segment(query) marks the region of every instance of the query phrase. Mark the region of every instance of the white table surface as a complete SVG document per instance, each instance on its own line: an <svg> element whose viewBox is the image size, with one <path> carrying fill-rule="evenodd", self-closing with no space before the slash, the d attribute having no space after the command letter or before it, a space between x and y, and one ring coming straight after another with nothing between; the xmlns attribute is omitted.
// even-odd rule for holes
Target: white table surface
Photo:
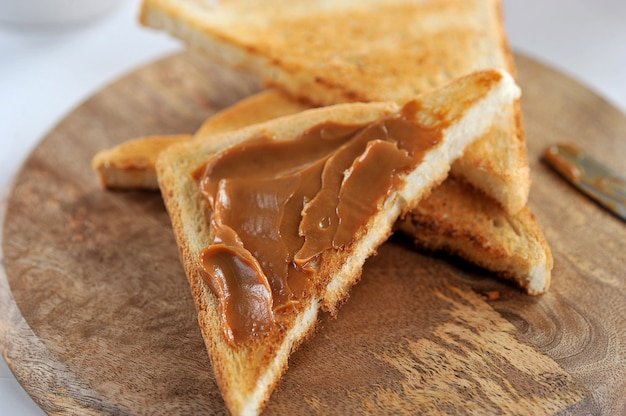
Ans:
<svg viewBox="0 0 626 416"><path fill-rule="evenodd" d="M120 6L98 19L85 24L62 28L22 27L0 23L0 192L6 199L12 181L26 157L51 128L75 107L99 89L131 70L182 48L181 44L165 35L140 27L136 22L139 0L125 0ZM510 41L513 48L545 63L580 81L626 113L626 1L622 0L504 0L505 18ZM0 415L39 415L43 413L17 382L4 360L0 358Z"/></svg>

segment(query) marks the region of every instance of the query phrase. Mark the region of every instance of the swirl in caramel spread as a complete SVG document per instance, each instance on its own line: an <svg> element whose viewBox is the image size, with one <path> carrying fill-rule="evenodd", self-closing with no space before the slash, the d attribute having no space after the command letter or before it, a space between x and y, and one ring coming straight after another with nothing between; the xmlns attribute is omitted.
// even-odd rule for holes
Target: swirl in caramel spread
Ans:
<svg viewBox="0 0 626 416"><path fill-rule="evenodd" d="M219 300L221 318L226 338L232 343L240 343L263 336L280 327L285 318L303 306L301 301L316 290L316 273L322 253L328 250L340 250L349 246L391 193L400 187L404 175L415 168L427 150L439 142L442 133L438 130L425 128L413 118L417 111L417 103L411 102L398 114L367 125L348 125L325 123L315 126L292 140L278 141L266 136L255 138L227 149L212 158L195 172L194 176L213 213L214 242L200 254L200 271L206 283Z"/></svg>

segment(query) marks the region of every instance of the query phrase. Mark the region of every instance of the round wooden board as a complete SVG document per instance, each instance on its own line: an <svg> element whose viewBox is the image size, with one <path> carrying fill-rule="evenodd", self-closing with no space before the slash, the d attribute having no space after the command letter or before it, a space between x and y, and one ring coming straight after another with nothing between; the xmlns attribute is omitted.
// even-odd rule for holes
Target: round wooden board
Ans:
<svg viewBox="0 0 626 416"><path fill-rule="evenodd" d="M99 150L140 135L192 133L208 115L260 89L257 80L179 54L151 64L110 85L72 112L40 143L25 164L3 206L2 254L3 269L0 273L0 344L7 362L28 393L49 414L200 414L225 412L196 322L195 310L181 266L169 221L159 195L139 192L104 192L90 168L91 157ZM435 330L451 320L479 334L507 333L507 342L524 343L555 361L564 373L543 385L528 379L515 385L533 403L541 403L539 397L571 391L573 399L552 410L568 409L583 414L592 410L605 414L626 414L626 225L574 190L539 160L547 144L566 141L578 144L623 175L626 150L626 117L580 84L519 54L516 61L524 94L523 106L533 184L529 202L551 245L555 261L552 290L540 298L531 297L481 271L455 260L422 255L402 241L389 241L365 267L363 278L335 321L323 319L317 334L294 355L289 370L268 405L267 413L342 413L401 402L414 403L421 410L430 409L422 393L419 399L408 394L412 386L392 384L408 368L433 386L429 397L453 395L457 403L446 410L495 410L487 392L437 390L436 373L420 372L432 365L419 353L433 346L410 341L441 337ZM464 372L493 372L481 358L472 364L465 356ZM499 290L501 297L482 306L480 292ZM500 379L501 384L517 376L511 371ZM477 381L481 375L464 375L466 382ZM467 315L489 318L485 321L469 321ZM488 347L473 345L478 354ZM407 407L386 408L397 413ZM522 348L523 360L531 350Z"/></svg>

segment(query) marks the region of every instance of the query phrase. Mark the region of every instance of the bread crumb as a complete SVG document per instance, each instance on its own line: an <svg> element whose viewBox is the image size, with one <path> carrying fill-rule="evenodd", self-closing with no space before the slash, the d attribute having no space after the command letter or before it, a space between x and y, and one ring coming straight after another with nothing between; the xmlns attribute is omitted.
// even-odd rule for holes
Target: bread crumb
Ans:
<svg viewBox="0 0 626 416"><path fill-rule="evenodd" d="M484 292L484 294L486 297L488 301L494 301L499 299L500 297L500 292L496 290L491 290L493 291L488 291Z"/></svg>

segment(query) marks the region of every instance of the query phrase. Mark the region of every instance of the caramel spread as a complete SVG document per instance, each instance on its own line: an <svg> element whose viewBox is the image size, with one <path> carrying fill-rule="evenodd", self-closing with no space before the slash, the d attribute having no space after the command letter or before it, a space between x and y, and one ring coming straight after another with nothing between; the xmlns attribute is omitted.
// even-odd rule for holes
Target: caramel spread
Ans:
<svg viewBox="0 0 626 416"><path fill-rule="evenodd" d="M319 267L320 256L327 250L340 250L350 245L388 196L401 186L403 176L419 164L425 152L440 141L441 131L422 127L413 117L417 110L415 102L406 105L400 114L366 125L344 125L329 123L317 125L293 140L279 141L263 136L230 148L215 156L193 174L213 212L212 226L215 231L215 241L200 255L200 270L204 280L218 298L225 335L230 342L237 343L265 335L273 329L280 329L281 321L300 306L300 301L316 290L315 274Z"/></svg>

